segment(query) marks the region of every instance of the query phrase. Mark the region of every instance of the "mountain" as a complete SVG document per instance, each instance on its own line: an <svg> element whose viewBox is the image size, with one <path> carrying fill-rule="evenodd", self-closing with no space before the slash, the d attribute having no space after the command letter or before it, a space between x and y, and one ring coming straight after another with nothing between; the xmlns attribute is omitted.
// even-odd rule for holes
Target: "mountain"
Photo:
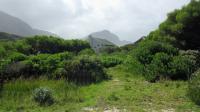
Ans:
<svg viewBox="0 0 200 112"><path fill-rule="evenodd" d="M126 41L121 41L118 36L113 33L111 33L111 32L107 30L102 30L104 31L96 32L95 32L89 35L88 37L91 36L94 38L104 39L113 43L118 46L122 46L130 43L132 42Z"/></svg>
<svg viewBox="0 0 200 112"><path fill-rule="evenodd" d="M92 49L97 53L100 53L102 49L103 50L107 48L114 47L116 47L116 45L111 42L104 39L96 38L95 38L90 35L88 38L88 40Z"/></svg>
<svg viewBox="0 0 200 112"><path fill-rule="evenodd" d="M10 15L4 12L0 11L0 32L4 32L17 35L22 36L27 36L42 35L56 35L54 34L49 32L36 29L33 28L28 24L20 19Z"/></svg>

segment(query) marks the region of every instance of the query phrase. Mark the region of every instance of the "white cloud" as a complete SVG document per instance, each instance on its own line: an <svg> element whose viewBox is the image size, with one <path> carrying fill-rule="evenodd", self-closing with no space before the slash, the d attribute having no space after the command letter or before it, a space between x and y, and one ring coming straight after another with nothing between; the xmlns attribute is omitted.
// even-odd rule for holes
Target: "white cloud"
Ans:
<svg viewBox="0 0 200 112"><path fill-rule="evenodd" d="M110 30L118 35L122 39L134 41L141 37L141 36L146 35L151 31L155 29L166 17L167 13L188 3L191 0L0 0L0 10L7 12L22 19L33 26L33 27L42 29L57 33L64 37L77 38L81 38L89 34L89 33L101 30L106 29Z"/></svg>

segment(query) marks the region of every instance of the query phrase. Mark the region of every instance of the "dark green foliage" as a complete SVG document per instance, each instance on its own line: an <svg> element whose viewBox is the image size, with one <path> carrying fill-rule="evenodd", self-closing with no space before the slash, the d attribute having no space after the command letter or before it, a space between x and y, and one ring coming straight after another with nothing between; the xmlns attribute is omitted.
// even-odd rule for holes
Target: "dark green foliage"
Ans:
<svg viewBox="0 0 200 112"><path fill-rule="evenodd" d="M170 77L171 73L170 75L170 67L169 65L171 60L171 56L165 53L159 52L161 53L156 53L154 57L153 55L153 59L150 64L146 65L144 73L144 77L145 76L147 80L152 81L158 80L158 79L162 78L166 78Z"/></svg>
<svg viewBox="0 0 200 112"><path fill-rule="evenodd" d="M104 67L109 68L110 67L114 67L115 66L123 63L123 59L117 56L101 56L100 60L101 58L101 63L102 63Z"/></svg>
<svg viewBox="0 0 200 112"><path fill-rule="evenodd" d="M178 49L174 48L173 46L169 44L156 41L146 40L148 41L145 41L141 42L139 46L135 49L137 50L134 50L134 56L136 56L136 57L141 63L145 65L146 64L150 64L153 59L154 55L157 53L158 53L162 52L172 56L175 55L179 54L178 53Z"/></svg>
<svg viewBox="0 0 200 112"><path fill-rule="evenodd" d="M27 57L27 56L21 53L17 52L13 52L10 54L9 55L6 59L10 60L12 63L13 63L25 60Z"/></svg>
<svg viewBox="0 0 200 112"><path fill-rule="evenodd" d="M118 101L119 99L120 98L116 95L117 94L113 92L108 98L109 101Z"/></svg>
<svg viewBox="0 0 200 112"><path fill-rule="evenodd" d="M193 102L199 105L200 105L200 85L199 87L200 83L200 70L197 71L197 72L193 74L193 76L189 82L188 86L189 85L188 89L189 87L188 91L188 95Z"/></svg>
<svg viewBox="0 0 200 112"><path fill-rule="evenodd" d="M51 79L56 79L65 78L71 81L79 83L85 83L98 82L106 78L106 74L105 74L103 65L99 59L92 57L88 57L89 54L91 56L96 54L94 52L90 47L89 43L85 41L77 40L65 40L60 38L45 36L36 36L34 37L24 38L24 39L13 41L7 41L0 45L1 58L0 71L0 78L6 81L7 80L15 79L20 77L27 78L36 78L42 76L47 77ZM77 57L78 54L82 57Z"/></svg>
<svg viewBox="0 0 200 112"><path fill-rule="evenodd" d="M1 59L6 55L6 51L4 47L0 46L0 59Z"/></svg>
<svg viewBox="0 0 200 112"><path fill-rule="evenodd" d="M58 68L63 67L63 63L67 60L73 59L72 58L73 54L68 52L62 52L64 53L54 54L53 55L47 54L40 54L32 56L26 57L25 55L18 53L14 53L4 60L3 59L0 67L1 72L1 76L5 78L3 79L11 79L21 77L29 78L32 77L37 77L43 75L50 77L51 77L51 74Z"/></svg>
<svg viewBox="0 0 200 112"><path fill-rule="evenodd" d="M34 37L24 38L20 40L12 41L1 41L0 50L1 55L0 56L1 65L0 66L1 79L8 80L21 77L29 78L32 77L38 77L43 75L48 77L51 78L60 78L62 77L58 75L64 75L65 73L63 69L61 68L64 68L64 62L65 62L72 59L75 54L85 49L89 49L90 47L88 42L79 40L65 40L63 39L50 36L36 36ZM73 52L74 53L69 53L69 52Z"/></svg>
<svg viewBox="0 0 200 112"><path fill-rule="evenodd" d="M28 48L29 54L46 53L50 53L50 54L62 52L66 51L71 52L75 52L75 53L79 52L84 49L89 48L90 48L90 46L88 42L79 40L65 40L63 39L50 36L36 36L32 38L25 38L24 41L20 41L20 42L24 42L26 43L22 44L27 46L25 47L20 46L20 43L16 44L18 45L17 49L21 52L27 51Z"/></svg>
<svg viewBox="0 0 200 112"><path fill-rule="evenodd" d="M114 46L111 46L107 47L100 49L100 53L103 54L107 53L105 54L111 54L112 53L121 51L122 50L118 47Z"/></svg>
<svg viewBox="0 0 200 112"><path fill-rule="evenodd" d="M179 10L175 10L175 11L169 14L167 20L160 25L158 30L154 32L150 35L150 37L156 39L160 37L161 37L160 40L166 39L164 38L167 37L175 38L174 44L175 46L185 50L191 49L195 50L200 48L200 43L199 45L200 40L199 35L200 37L200 31L199 33L200 25L200 1L196 0L192 0L190 4L186 6Z"/></svg>
<svg viewBox="0 0 200 112"><path fill-rule="evenodd" d="M128 52L135 48L137 46L134 44L130 44L122 46L120 48L122 52Z"/></svg>
<svg viewBox="0 0 200 112"><path fill-rule="evenodd" d="M75 59L73 61L69 61L65 63L65 69L67 73L65 76L68 80L77 82L78 83L86 83L97 82L102 81L102 80L107 78L106 74L102 65L101 64L100 60L95 57L86 56L82 56Z"/></svg>
<svg viewBox="0 0 200 112"><path fill-rule="evenodd" d="M65 76L67 73L67 71L63 68L57 68L54 72L51 77L54 79L58 79L65 78Z"/></svg>
<svg viewBox="0 0 200 112"><path fill-rule="evenodd" d="M95 55L95 54L94 50L90 49L85 49L81 51L77 54L80 55Z"/></svg>
<svg viewBox="0 0 200 112"><path fill-rule="evenodd" d="M29 72L24 74L26 74L38 76L43 75L48 75L48 77L51 77L51 74L58 68L59 68L63 67L63 63L68 60L72 59L72 54L68 52L63 52L65 53L53 54L54 55L46 54L41 54L34 56L29 57L29 59L24 61L23 63L25 63L27 67L25 73L26 71Z"/></svg>
<svg viewBox="0 0 200 112"><path fill-rule="evenodd" d="M52 91L46 88L38 88L34 90L33 97L35 101L36 102L40 104L42 106L49 106L53 104L54 103L54 99L52 95Z"/></svg>
<svg viewBox="0 0 200 112"><path fill-rule="evenodd" d="M184 56L188 56L194 60L196 61L196 66L199 67L200 65L200 52L196 50L189 50L185 51L180 51L180 54Z"/></svg>
<svg viewBox="0 0 200 112"><path fill-rule="evenodd" d="M19 40L17 41L16 41L14 45L16 50L16 51L20 52L24 54L28 54L27 55L31 54L31 51L32 47L31 49L32 46L25 42L27 41L23 40Z"/></svg>
<svg viewBox="0 0 200 112"><path fill-rule="evenodd" d="M171 68L171 76L172 74L171 78L174 79L189 79L192 73L196 70L198 66L197 67L197 63L195 59L196 58L187 55L183 56L184 55L181 55L173 57L173 59L170 65L172 66L170 66Z"/></svg>
<svg viewBox="0 0 200 112"><path fill-rule="evenodd" d="M177 48L174 47L168 43L158 41L146 40L142 42L141 42L135 50L133 50L133 56L135 56L138 61L144 66L143 68L145 69L141 70L142 74L146 77L146 79L152 82L155 82L156 80L163 79L175 79L175 80L179 79L183 79L185 80L189 78L191 74L195 71L198 65L197 61L198 53L187 51L179 53Z"/></svg>
<svg viewBox="0 0 200 112"><path fill-rule="evenodd" d="M175 10L175 11L169 14L167 20L160 25L158 29L150 33L144 40L139 43L134 51L133 56L135 56L138 61L142 64L144 69L142 70L144 75L148 80L153 81L161 78L179 79L186 79L190 78L191 74L199 67L199 61L200 63L199 56L200 56L198 51L192 51L195 50L199 50L200 46L199 41L200 43L200 35L199 31L200 27L200 1L193 0L188 5L179 10ZM179 50L183 50L180 53Z"/></svg>

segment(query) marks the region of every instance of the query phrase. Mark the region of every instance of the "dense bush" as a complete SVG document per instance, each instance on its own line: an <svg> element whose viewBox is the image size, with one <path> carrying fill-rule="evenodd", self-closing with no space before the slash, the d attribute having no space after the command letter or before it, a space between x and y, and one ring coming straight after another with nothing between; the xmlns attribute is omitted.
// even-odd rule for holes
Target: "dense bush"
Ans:
<svg viewBox="0 0 200 112"><path fill-rule="evenodd" d="M82 56L72 60L74 61L69 61L65 63L65 69L67 73L66 72L65 78L66 78L71 81L74 81L78 83L85 83L98 82L102 80L107 78L106 74L102 65L100 61L100 60L95 57L86 56Z"/></svg>
<svg viewBox="0 0 200 112"><path fill-rule="evenodd" d="M116 46L108 46L110 47L101 48L100 51L101 54L109 54L117 52L120 52L122 50L118 47Z"/></svg>
<svg viewBox="0 0 200 112"><path fill-rule="evenodd" d="M6 81L9 80L15 79L20 77L25 78L37 78L41 76L44 76L52 79L56 79L65 78L71 81L77 82L84 83L98 82L106 78L106 75L104 71L104 67L99 59L95 58L95 53L90 47L89 43L85 41L79 40L65 40L60 38L49 36L33 36L35 37L22 38L24 39L9 41L0 41L0 78ZM111 64L109 66L119 63L115 60L109 60Z"/></svg>
<svg viewBox="0 0 200 112"><path fill-rule="evenodd" d="M72 59L73 55L72 53L66 52L62 52L64 53L52 54L53 55L47 54L41 54L30 56L28 57L20 53L14 53L14 54L9 56L7 59L2 61L0 65L0 69L1 77L4 77L5 80L10 79L22 77L28 78L33 77L38 77L42 75L48 76L48 77L52 78L51 74L59 68L61 68L64 66L63 63L68 60Z"/></svg>
<svg viewBox="0 0 200 112"><path fill-rule="evenodd" d="M81 51L77 54L80 55L95 55L95 54L94 50L90 49L85 49Z"/></svg>
<svg viewBox="0 0 200 112"><path fill-rule="evenodd" d="M114 67L115 66L123 63L123 59L119 57L115 56L101 56L100 60L101 58L101 63L102 63L104 67L109 68L110 67Z"/></svg>
<svg viewBox="0 0 200 112"><path fill-rule="evenodd" d="M193 59L194 60L196 60L196 66L199 67L200 65L200 52L197 50L188 50L186 51L180 51L180 53L181 55L189 57Z"/></svg>
<svg viewBox="0 0 200 112"><path fill-rule="evenodd" d="M27 56L21 53L17 52L13 52L10 54L9 55L6 59L11 61L13 63L25 60L27 57Z"/></svg>
<svg viewBox="0 0 200 112"><path fill-rule="evenodd" d="M167 43L158 41L146 40L139 44L132 54L144 67L142 68L144 68L141 72L143 73L147 80L152 81L154 81L153 82L162 78L167 79L173 79L178 80L176 79L181 79L185 80L189 78L191 74L195 71L198 65L198 58L199 54L197 52L187 51L182 52L184 51L179 52L178 49Z"/></svg>
<svg viewBox="0 0 200 112"><path fill-rule="evenodd" d="M141 42L138 46L134 51L134 55L141 63L145 65L146 64L150 64L153 59L153 58L156 53L160 53L161 52L165 53L169 55L177 55L178 53L178 49L174 48L172 45L165 43L164 43L157 41L146 40L146 41Z"/></svg>
<svg viewBox="0 0 200 112"><path fill-rule="evenodd" d="M150 37L154 39L164 40L167 38L165 37L169 37L173 40L173 45L181 49L188 50L190 49L195 50L199 50L200 46L199 42L200 40L199 35L200 37L200 33L198 29L200 28L200 7L200 1L198 0L190 0L192 1L188 4L190 5L185 6L181 9L180 10L176 10L173 12L168 14L168 17L166 21L161 24L160 23L159 29L151 33L152 34L147 37Z"/></svg>
<svg viewBox="0 0 200 112"><path fill-rule="evenodd" d="M22 52L26 54L31 54L46 53L50 53L50 54L62 52L66 51L73 52L79 52L84 49L89 48L90 48L90 46L88 42L80 40L65 40L63 39L50 36L34 36L36 37L26 38L23 40L17 41L16 45L19 52Z"/></svg>
<svg viewBox="0 0 200 112"><path fill-rule="evenodd" d="M35 101L36 102L40 104L42 106L48 106L53 104L54 103L54 99L52 95L52 91L46 88L38 88L34 90L33 97Z"/></svg>
<svg viewBox="0 0 200 112"><path fill-rule="evenodd" d="M64 78L67 73L67 71L63 68L57 68L51 76L51 78L55 79L59 79Z"/></svg>
<svg viewBox="0 0 200 112"><path fill-rule="evenodd" d="M184 55L181 55L173 57L172 62L170 64L171 75L171 79L183 79L185 80L190 78L191 74L195 71L196 71L196 70L198 66L197 67L197 62L194 57L188 56L187 55L183 56Z"/></svg>
<svg viewBox="0 0 200 112"><path fill-rule="evenodd" d="M72 59L73 56L74 55L68 52L63 52L65 53L53 54L54 55L46 54L41 54L34 56L29 57L29 59L24 61L24 62L28 68L25 70L30 72L27 74L32 75L30 74L35 75L46 75L50 76L57 68L59 68L63 67L63 63L68 60Z"/></svg>
<svg viewBox="0 0 200 112"><path fill-rule="evenodd" d="M191 2L186 6L179 10L175 10L174 12L168 14L167 20L161 24L158 29L152 32L142 41L136 46L136 50L134 50L134 56L143 66L144 70L142 70L143 73L148 80L154 80L161 77L173 79L186 79L190 78L191 74L198 68L200 64L200 59L199 61L200 56L198 51L200 47L199 43L200 39L199 38L200 34L198 30L200 27L200 1L198 0L191 0Z"/></svg>
<svg viewBox="0 0 200 112"><path fill-rule="evenodd" d="M166 78L170 77L171 73L170 75L170 67L169 65L171 60L171 56L165 53L161 53L163 52L159 53L156 53L154 57L153 55L153 59L150 64L146 65L144 73L144 77L145 76L147 80L152 81L154 81L161 78Z"/></svg>
<svg viewBox="0 0 200 112"><path fill-rule="evenodd" d="M189 83L188 95L192 101L199 105L200 105L200 70L199 70L195 73L194 73Z"/></svg>
<svg viewBox="0 0 200 112"><path fill-rule="evenodd" d="M5 56L6 52L6 51L3 46L0 46L0 59L1 59Z"/></svg>

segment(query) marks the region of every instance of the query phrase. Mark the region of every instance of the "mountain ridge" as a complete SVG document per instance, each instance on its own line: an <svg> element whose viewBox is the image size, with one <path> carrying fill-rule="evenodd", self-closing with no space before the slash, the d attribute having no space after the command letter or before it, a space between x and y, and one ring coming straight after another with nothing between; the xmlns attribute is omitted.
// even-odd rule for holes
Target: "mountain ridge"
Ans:
<svg viewBox="0 0 200 112"><path fill-rule="evenodd" d="M33 28L27 23L20 19L2 11L0 11L0 32L5 32L11 34L22 36L25 36L23 37L27 36L42 35L55 35L55 34L45 31Z"/></svg>
<svg viewBox="0 0 200 112"><path fill-rule="evenodd" d="M103 31L95 32L94 32L88 35L87 38L91 36L94 38L104 39L111 42L116 45L119 46L121 46L131 43L131 42L123 40L120 40L120 39L117 35L113 33L108 30L101 30Z"/></svg>

